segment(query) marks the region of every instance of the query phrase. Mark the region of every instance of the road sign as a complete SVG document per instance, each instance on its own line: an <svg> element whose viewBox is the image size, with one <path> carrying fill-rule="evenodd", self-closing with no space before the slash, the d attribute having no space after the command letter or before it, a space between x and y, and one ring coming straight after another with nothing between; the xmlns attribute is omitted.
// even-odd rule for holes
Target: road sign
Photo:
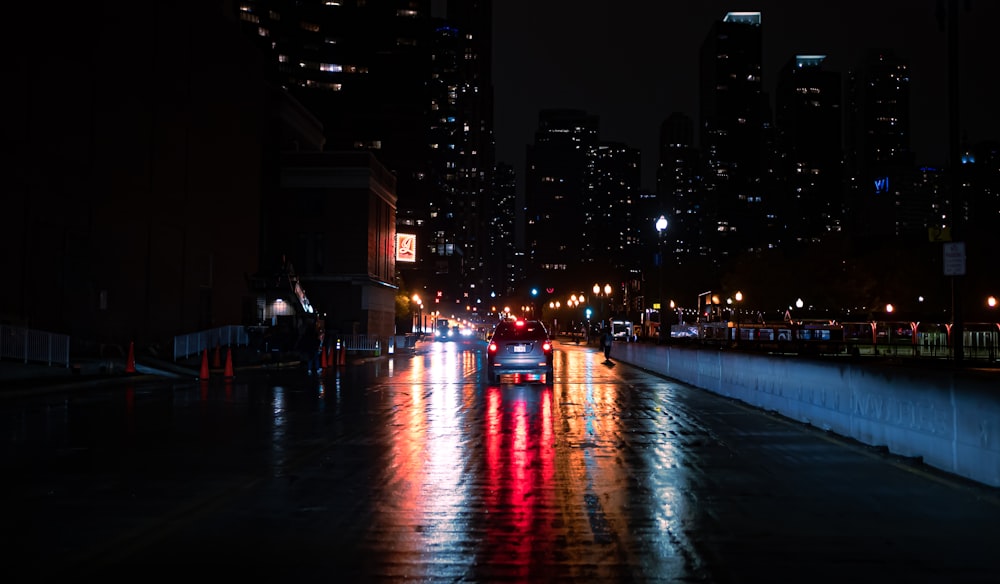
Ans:
<svg viewBox="0 0 1000 584"><path fill-rule="evenodd" d="M951 238L950 227L928 227L929 242L951 242Z"/></svg>
<svg viewBox="0 0 1000 584"><path fill-rule="evenodd" d="M944 275L949 276L958 276L965 275L966 265L965 247L963 242L943 243L943 259Z"/></svg>

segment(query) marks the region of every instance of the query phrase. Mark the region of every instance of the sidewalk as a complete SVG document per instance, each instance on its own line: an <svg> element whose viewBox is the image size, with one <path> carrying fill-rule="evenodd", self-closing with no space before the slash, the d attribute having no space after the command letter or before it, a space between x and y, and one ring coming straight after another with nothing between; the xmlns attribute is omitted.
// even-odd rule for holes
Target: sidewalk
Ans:
<svg viewBox="0 0 1000 584"><path fill-rule="evenodd" d="M95 358L71 359L69 368L59 365L50 366L14 360L0 360L0 398L20 396L46 391L55 391L115 383L133 383L144 380L166 377L197 380L200 375L202 356L190 356L173 362L144 355L136 355L134 374L126 372L125 358ZM262 354L244 347L236 347L232 355L234 372L263 368L293 368L301 366L301 362L297 354L284 354L274 357L269 354ZM382 359L397 355L413 355L419 346L419 341L414 348L395 348L393 355L385 354L374 356L348 356L346 364L351 365L375 359ZM225 351L220 356L220 366L216 368L214 355L209 351L209 378L219 378L225 374Z"/></svg>

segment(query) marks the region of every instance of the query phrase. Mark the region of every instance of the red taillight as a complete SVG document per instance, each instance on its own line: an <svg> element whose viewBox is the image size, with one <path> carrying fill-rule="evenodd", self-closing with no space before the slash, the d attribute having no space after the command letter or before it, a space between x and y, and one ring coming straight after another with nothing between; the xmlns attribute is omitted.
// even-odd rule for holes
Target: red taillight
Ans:
<svg viewBox="0 0 1000 584"><path fill-rule="evenodd" d="M496 353L498 349L498 345L494 342L491 342L488 346L488 352L492 353Z"/></svg>
<svg viewBox="0 0 1000 584"><path fill-rule="evenodd" d="M547 353L552 351L552 345L551 341L547 340L543 342L542 346L543 352Z"/></svg>

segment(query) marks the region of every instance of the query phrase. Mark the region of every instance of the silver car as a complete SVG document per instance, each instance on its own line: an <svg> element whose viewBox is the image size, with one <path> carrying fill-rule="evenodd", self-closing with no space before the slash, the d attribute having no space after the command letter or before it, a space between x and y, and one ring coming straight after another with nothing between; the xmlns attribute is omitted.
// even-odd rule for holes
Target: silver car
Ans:
<svg viewBox="0 0 1000 584"><path fill-rule="evenodd" d="M546 384L552 384L554 380L553 351L553 343L548 334L547 330L539 320L504 320L496 326L488 344L487 351L488 372L487 376L490 383L499 383L500 375L511 373L531 373L544 374Z"/></svg>

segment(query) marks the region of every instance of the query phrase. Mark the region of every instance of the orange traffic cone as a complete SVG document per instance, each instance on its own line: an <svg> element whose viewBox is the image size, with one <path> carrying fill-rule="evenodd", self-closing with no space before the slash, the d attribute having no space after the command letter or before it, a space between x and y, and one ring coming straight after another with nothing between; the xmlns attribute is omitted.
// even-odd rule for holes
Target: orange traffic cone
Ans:
<svg viewBox="0 0 1000 584"><path fill-rule="evenodd" d="M320 366L323 370L328 368L327 351L321 347L320 349L321 357L320 362Z"/></svg>
<svg viewBox="0 0 1000 584"><path fill-rule="evenodd" d="M231 348L227 348L226 366L225 367L224 376L226 379L230 379L234 377L234 374L232 358L232 353Z"/></svg>
<svg viewBox="0 0 1000 584"><path fill-rule="evenodd" d="M344 347L342 342L338 341L338 366L342 366L346 364L346 348Z"/></svg>
<svg viewBox="0 0 1000 584"><path fill-rule="evenodd" d="M135 361L134 354L134 342L130 342L125 370L126 373L135 373L136 371Z"/></svg>
<svg viewBox="0 0 1000 584"><path fill-rule="evenodd" d="M201 380L207 380L209 377L209 366L207 348L203 350L200 374L198 378Z"/></svg>
<svg viewBox="0 0 1000 584"><path fill-rule="evenodd" d="M214 350L213 355L212 367L217 369L221 367L220 354L220 348L218 344L217 344Z"/></svg>

